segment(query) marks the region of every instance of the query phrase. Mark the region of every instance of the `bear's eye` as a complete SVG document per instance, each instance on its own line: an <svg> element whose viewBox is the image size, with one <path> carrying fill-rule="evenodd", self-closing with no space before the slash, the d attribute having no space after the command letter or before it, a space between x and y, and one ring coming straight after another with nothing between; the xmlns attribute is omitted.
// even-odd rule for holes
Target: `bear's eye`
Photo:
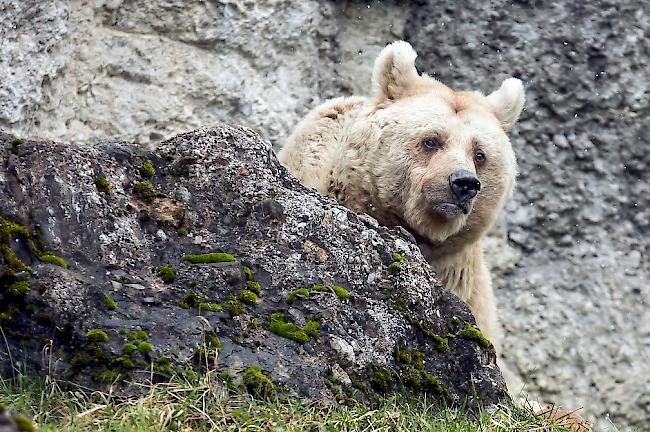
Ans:
<svg viewBox="0 0 650 432"><path fill-rule="evenodd" d="M474 153L474 160L477 165L480 165L486 162L486 156L484 152L480 150L476 150Z"/></svg>
<svg viewBox="0 0 650 432"><path fill-rule="evenodd" d="M422 141L422 144L426 149L431 150L437 150L441 148L442 147L442 143L439 139L435 138L427 138Z"/></svg>

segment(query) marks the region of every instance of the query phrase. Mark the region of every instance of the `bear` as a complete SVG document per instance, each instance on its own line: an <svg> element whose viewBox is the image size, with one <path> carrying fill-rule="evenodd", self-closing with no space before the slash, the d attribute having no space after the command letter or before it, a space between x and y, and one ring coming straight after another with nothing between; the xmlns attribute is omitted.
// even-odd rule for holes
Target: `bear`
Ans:
<svg viewBox="0 0 650 432"><path fill-rule="evenodd" d="M468 304L481 331L498 347L499 335L491 278L484 260L481 239L493 223L513 191L517 170L516 160L507 132L513 127L523 109L524 91L522 82L515 78L505 79L497 90L487 95L472 91L456 91L426 74L420 75L415 66L416 52L408 42L397 41L385 46L375 61L371 79L373 94L369 97L352 96L332 99L315 108L300 122L278 154L279 161L305 185L335 199L341 204L359 213L367 213L387 227L402 226L414 236L424 256L446 288Z"/></svg>

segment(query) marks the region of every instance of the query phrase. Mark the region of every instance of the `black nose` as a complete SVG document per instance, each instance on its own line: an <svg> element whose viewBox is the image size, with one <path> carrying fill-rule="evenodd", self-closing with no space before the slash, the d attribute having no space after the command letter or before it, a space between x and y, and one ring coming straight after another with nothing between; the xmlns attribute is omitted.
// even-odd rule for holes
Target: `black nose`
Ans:
<svg viewBox="0 0 650 432"><path fill-rule="evenodd" d="M449 185L452 192L460 202L467 202L476 196L481 187L481 183L475 174L466 170L459 170L452 173L449 177Z"/></svg>

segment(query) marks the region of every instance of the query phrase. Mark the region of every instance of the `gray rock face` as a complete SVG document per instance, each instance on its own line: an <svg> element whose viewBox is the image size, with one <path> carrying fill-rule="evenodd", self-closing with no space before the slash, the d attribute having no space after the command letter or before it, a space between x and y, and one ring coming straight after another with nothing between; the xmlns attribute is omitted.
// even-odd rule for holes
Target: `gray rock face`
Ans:
<svg viewBox="0 0 650 432"><path fill-rule="evenodd" d="M405 36L419 51L418 67L457 87L492 91L503 78L514 73L526 82L528 99L525 113L512 134L521 172L518 189L488 243L498 287L496 294L506 334L504 349L507 363L525 384L531 399L558 403L570 408L584 407L585 415L604 429L608 416L620 426L650 425L650 366L647 360L650 347L648 228L650 217L648 169L648 65L650 13L647 2L627 0L573 3L564 1L462 2L462 6L434 1L401 2L311 1L103 1L91 7L78 1L7 1L0 1L0 126L20 135L39 136L82 143L114 136L147 144L179 132L225 120L248 125L279 146L300 118L320 101L333 96L367 92L372 61L384 43Z"/></svg>
<svg viewBox="0 0 650 432"><path fill-rule="evenodd" d="M44 344L52 355L50 365L54 373L93 386L122 377L149 377L151 364L156 375L185 374L206 360L239 379L249 367L259 367L283 392L312 399L366 397L389 391L425 392L439 399L461 403L468 397L472 405L492 405L506 399L506 391L493 348L478 335L467 332L473 320L467 306L438 285L415 244L405 234L380 227L372 218L355 214L299 184L278 162L269 145L249 129L224 126L176 136L148 154L130 144L66 145L49 142L18 142L8 135L0 135L4 158L0 172L0 255L6 267L0 278L0 318L10 351L0 347L0 372L10 374L12 357L40 364ZM156 173L143 169L146 160L152 161Z"/></svg>
<svg viewBox="0 0 650 432"><path fill-rule="evenodd" d="M30 1L9 0L0 2L2 40L0 44L0 76L8 77L0 92L0 127L22 135L78 142L94 141L114 137L149 144L180 132L226 120L254 127L272 141L282 141L308 108L325 99L360 87L355 77L368 74L369 66L366 61L401 31L406 9L398 7L388 15L388 10L376 8L368 10L362 5L346 8L342 5L311 1L184 1L96 1L92 7L79 0ZM361 15L379 26L370 36L361 25ZM358 36L343 40L336 35L348 29Z"/></svg>

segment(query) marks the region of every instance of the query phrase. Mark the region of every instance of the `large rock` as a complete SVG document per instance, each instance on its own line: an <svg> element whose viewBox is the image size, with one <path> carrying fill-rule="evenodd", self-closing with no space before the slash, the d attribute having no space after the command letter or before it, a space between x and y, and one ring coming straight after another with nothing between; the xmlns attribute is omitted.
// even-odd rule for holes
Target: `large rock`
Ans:
<svg viewBox="0 0 650 432"><path fill-rule="evenodd" d="M218 369L246 379L248 367L257 367L287 393L312 398L373 395L388 390L426 392L441 400L491 405L505 399L505 387L492 346L474 329L468 308L436 282L430 269L407 233L386 230L369 217L358 215L303 187L278 164L269 144L247 129L224 126L177 136L147 154L130 144L66 145L49 142L23 142L1 134L4 162L0 171L0 243L5 269L0 281L0 312L9 350L0 347L0 370L8 374L14 360L25 359L42 367L45 360L54 373L92 386L124 377L148 377L151 364L158 375L187 374L201 362L215 363ZM214 263L195 263L200 257Z"/></svg>

